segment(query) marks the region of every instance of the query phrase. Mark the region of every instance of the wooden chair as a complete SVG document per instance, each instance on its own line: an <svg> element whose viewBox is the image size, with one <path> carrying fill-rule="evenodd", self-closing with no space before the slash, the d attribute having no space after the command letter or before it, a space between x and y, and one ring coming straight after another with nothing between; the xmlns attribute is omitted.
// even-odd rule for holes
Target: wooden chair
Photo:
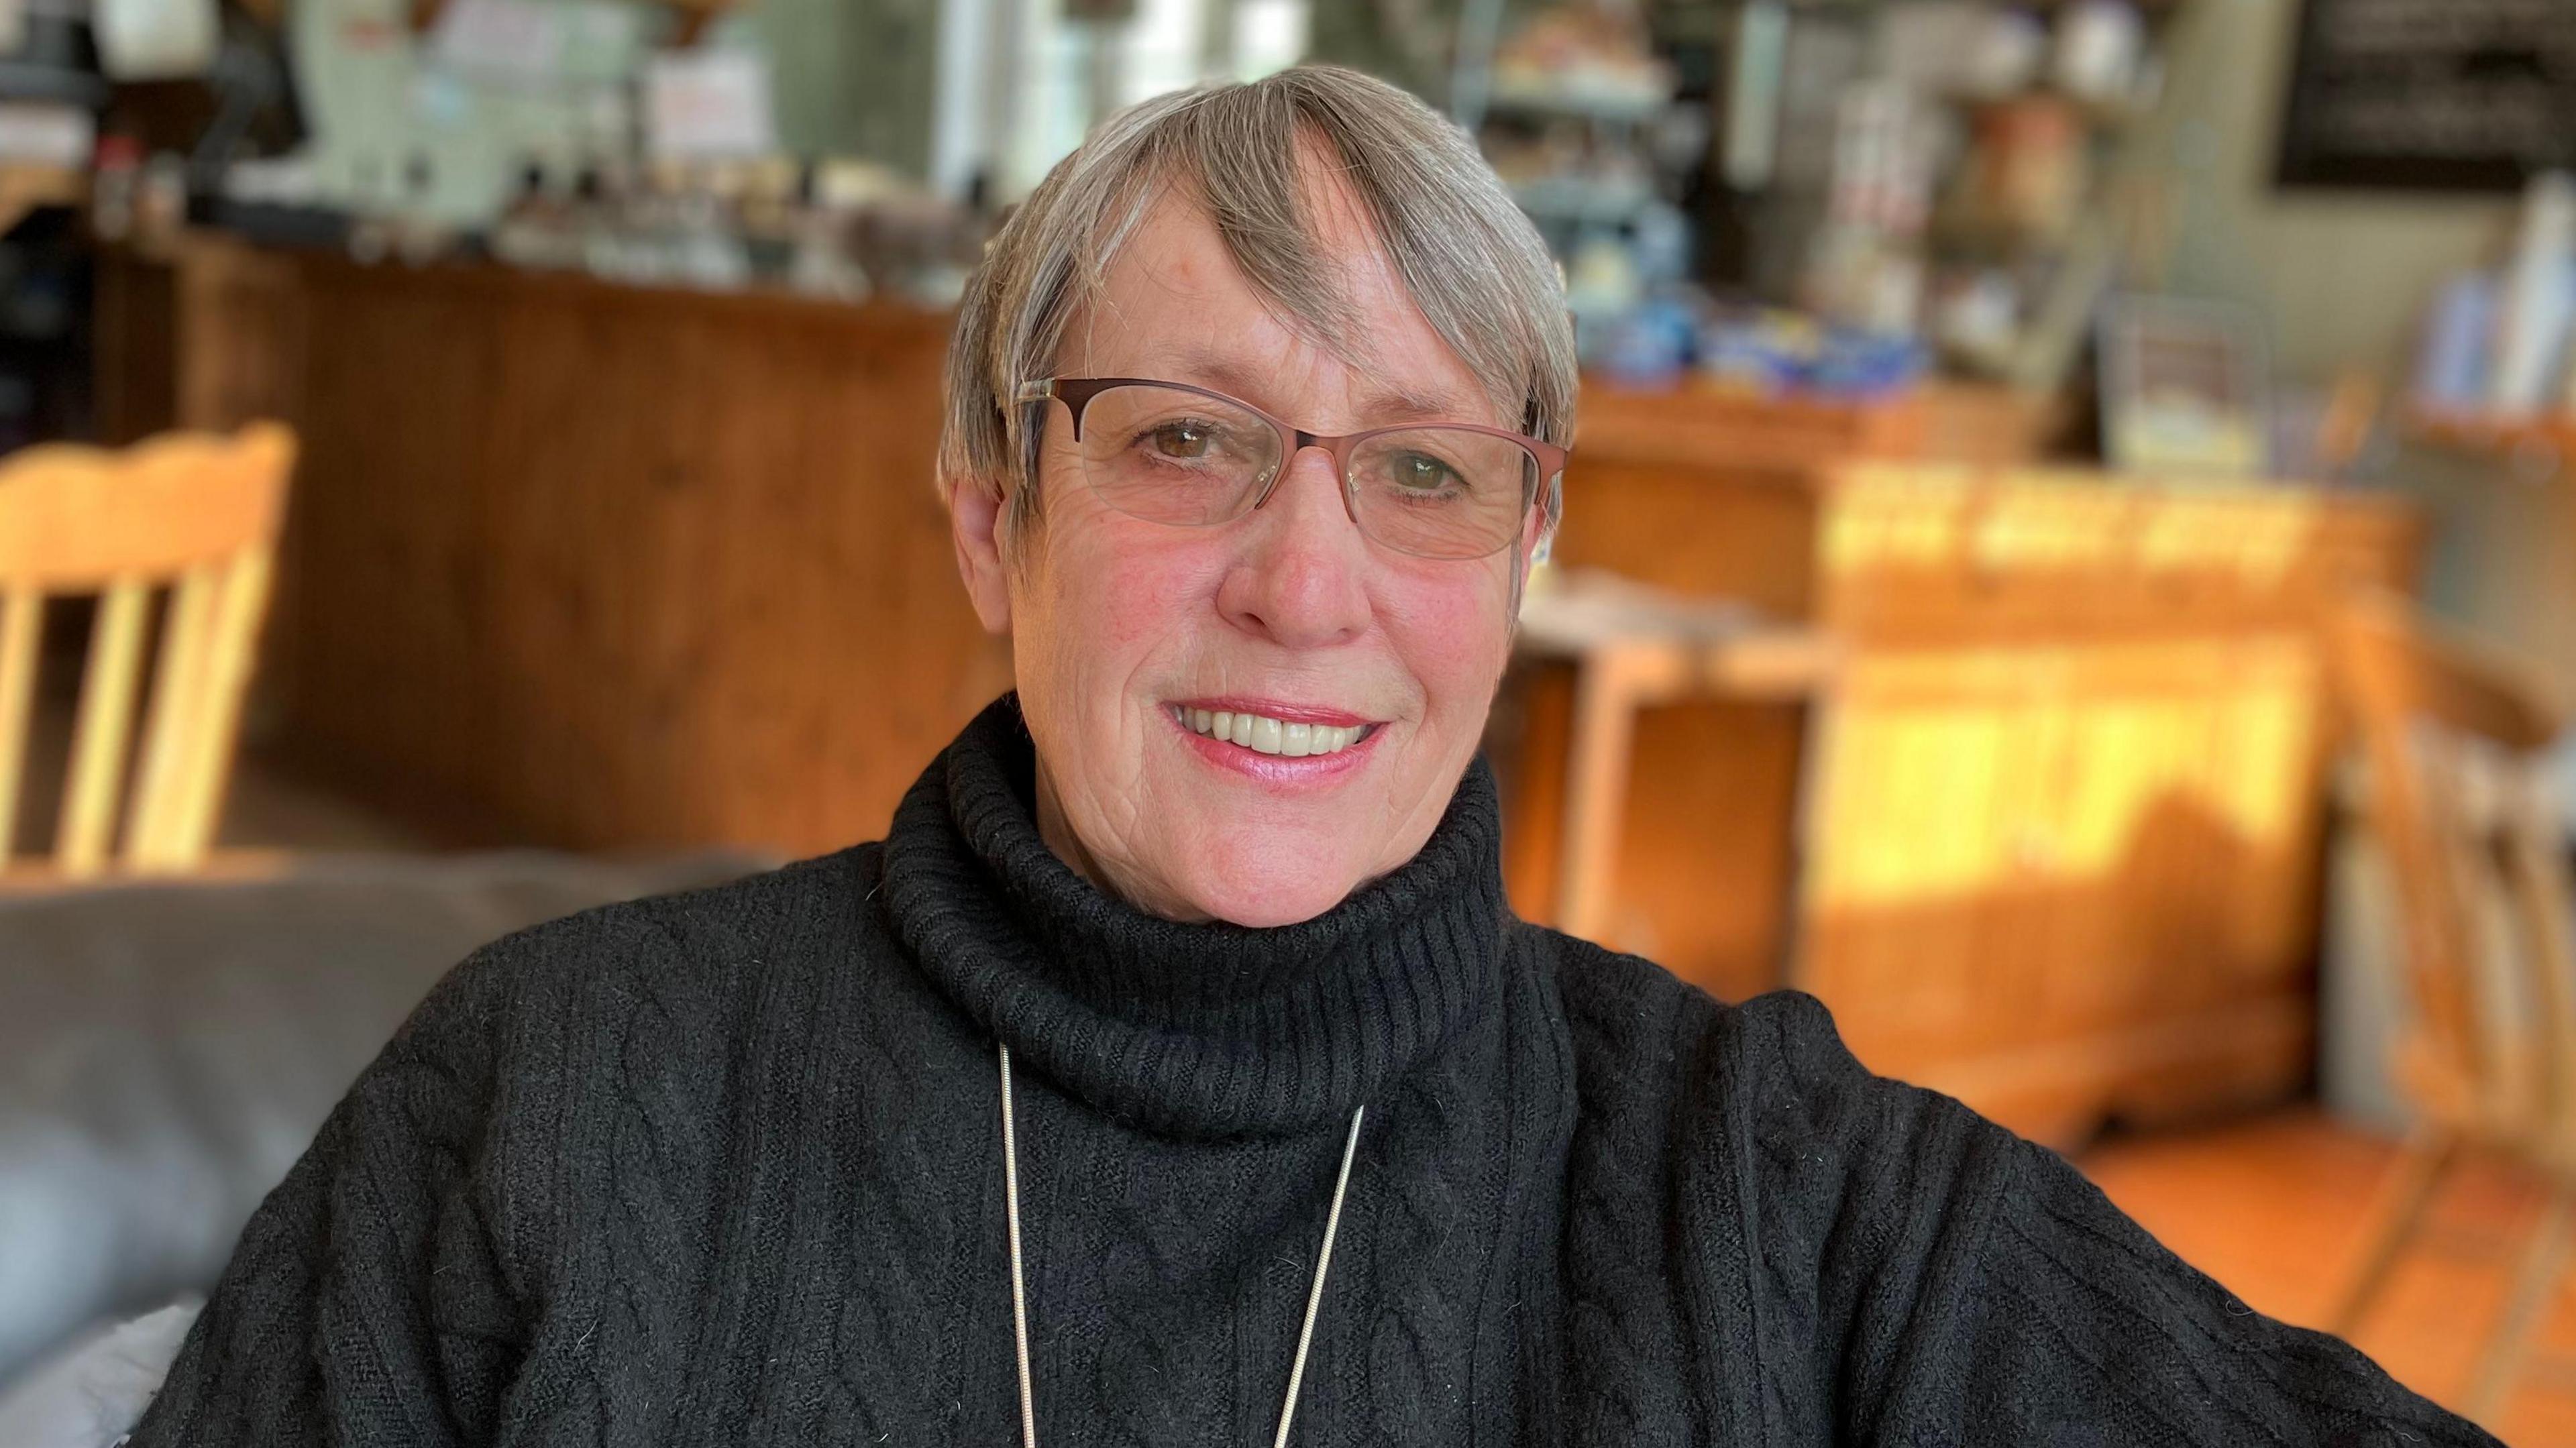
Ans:
<svg viewBox="0 0 2576 1448"><path fill-rule="evenodd" d="M2549 797L2543 753L2559 734L2563 718L2517 664L2429 630L2400 600L2371 594L2344 606L2333 627L2341 682L2369 769L2368 820L2395 884L2404 1011L2392 1065L2419 1124L2374 1204L2361 1251L2327 1326L2347 1336L2358 1325L2416 1235L2445 1173L2466 1149L2503 1154L2529 1167L2547 1183L2546 1207L2521 1253L2516 1276L2465 1406L2491 1426L2517 1378L2557 1286L2576 1224L2576 929L2565 828Z"/></svg>
<svg viewBox="0 0 2576 1448"><path fill-rule="evenodd" d="M97 596L48 875L77 881L110 871L177 872L199 865L214 833L269 587L276 539L295 450L293 434L277 424L255 424L233 437L175 433L117 453L70 445L41 445L0 461L0 880L37 874L13 858L15 827L30 778L29 743L47 601L61 596ZM163 590L156 664L145 691L144 656L155 594ZM149 704L135 750L138 703ZM120 842L116 811L125 802Z"/></svg>

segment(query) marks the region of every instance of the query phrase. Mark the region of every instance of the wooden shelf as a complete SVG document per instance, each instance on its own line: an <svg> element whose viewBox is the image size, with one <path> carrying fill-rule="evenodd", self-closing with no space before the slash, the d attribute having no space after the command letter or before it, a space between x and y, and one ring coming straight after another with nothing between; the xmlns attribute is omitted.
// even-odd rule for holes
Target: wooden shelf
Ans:
<svg viewBox="0 0 2576 1448"><path fill-rule="evenodd" d="M2561 412L2516 416L2414 408L2406 413L2402 429L2409 439L2430 446L2492 459L2556 464L2576 456L2576 414Z"/></svg>
<svg viewBox="0 0 2576 1448"><path fill-rule="evenodd" d="M2034 103L2046 103L2064 107L2097 131L2119 131L2136 125L2155 113L2155 105L2132 96L2093 96L2068 91L2043 83L2022 90L1998 92L1967 90L1947 90L1935 93L1938 100L1965 110L1980 110Z"/></svg>
<svg viewBox="0 0 2576 1448"><path fill-rule="evenodd" d="M1595 377L1585 379L1573 467L1581 471L1600 464L1662 465L1777 474L1780 481L1814 484L1830 466L1861 458L1936 460L2006 465L2032 461L2058 423L2055 399L1985 383L1930 378L1895 393L1863 398L1775 397L1693 377L1666 387L1631 387Z"/></svg>
<svg viewBox="0 0 2576 1448"><path fill-rule="evenodd" d="M43 206L82 206L88 197L86 173L73 169L16 164L0 164L0 234L10 230L31 211Z"/></svg>

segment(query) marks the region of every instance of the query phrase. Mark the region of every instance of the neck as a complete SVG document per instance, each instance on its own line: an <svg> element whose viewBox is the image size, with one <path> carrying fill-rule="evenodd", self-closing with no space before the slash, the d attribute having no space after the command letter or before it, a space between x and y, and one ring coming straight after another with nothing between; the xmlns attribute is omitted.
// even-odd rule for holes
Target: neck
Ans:
<svg viewBox="0 0 2576 1448"><path fill-rule="evenodd" d="M881 899L888 923L931 982L1018 1062L1106 1114L1178 1135L1276 1134L1332 1127L1492 1009L1506 968L1497 813L1491 774L1471 767L1441 824L1415 858L1311 921L1269 929L1174 921L1096 883L1101 863L1067 836L1061 810L1045 803L1031 745L1008 699L972 724L907 798L886 841Z"/></svg>

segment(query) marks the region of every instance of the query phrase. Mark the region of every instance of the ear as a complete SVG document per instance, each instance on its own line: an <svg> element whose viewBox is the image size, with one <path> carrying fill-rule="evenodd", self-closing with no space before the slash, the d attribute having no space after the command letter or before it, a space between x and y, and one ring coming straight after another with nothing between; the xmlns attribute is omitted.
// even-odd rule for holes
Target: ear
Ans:
<svg viewBox="0 0 2576 1448"><path fill-rule="evenodd" d="M1550 559L1558 528L1551 527L1547 518L1547 510L1543 501L1541 506L1532 508L1526 521L1516 557L1525 581L1529 569Z"/></svg>
<svg viewBox="0 0 2576 1448"><path fill-rule="evenodd" d="M959 479L950 484L948 505L959 572L979 619L988 632L1001 637L1009 634L1011 607L1006 566L1002 557L998 535L1004 502L999 490L989 491L970 480Z"/></svg>

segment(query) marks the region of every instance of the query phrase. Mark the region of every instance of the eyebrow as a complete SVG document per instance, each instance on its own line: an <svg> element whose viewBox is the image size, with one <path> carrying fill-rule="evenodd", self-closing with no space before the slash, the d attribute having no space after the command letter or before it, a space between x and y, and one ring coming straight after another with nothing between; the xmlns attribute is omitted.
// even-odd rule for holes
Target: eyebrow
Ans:
<svg viewBox="0 0 2576 1448"><path fill-rule="evenodd" d="M1372 380L1360 393L1360 413L1368 426L1390 421L1475 421L1476 406L1441 391L1425 392L1394 383ZM1175 369L1165 380L1197 384L1268 406L1258 395L1265 387L1265 373L1224 354L1200 346L1172 353L1159 366ZM1290 419L1302 426L1302 419Z"/></svg>

